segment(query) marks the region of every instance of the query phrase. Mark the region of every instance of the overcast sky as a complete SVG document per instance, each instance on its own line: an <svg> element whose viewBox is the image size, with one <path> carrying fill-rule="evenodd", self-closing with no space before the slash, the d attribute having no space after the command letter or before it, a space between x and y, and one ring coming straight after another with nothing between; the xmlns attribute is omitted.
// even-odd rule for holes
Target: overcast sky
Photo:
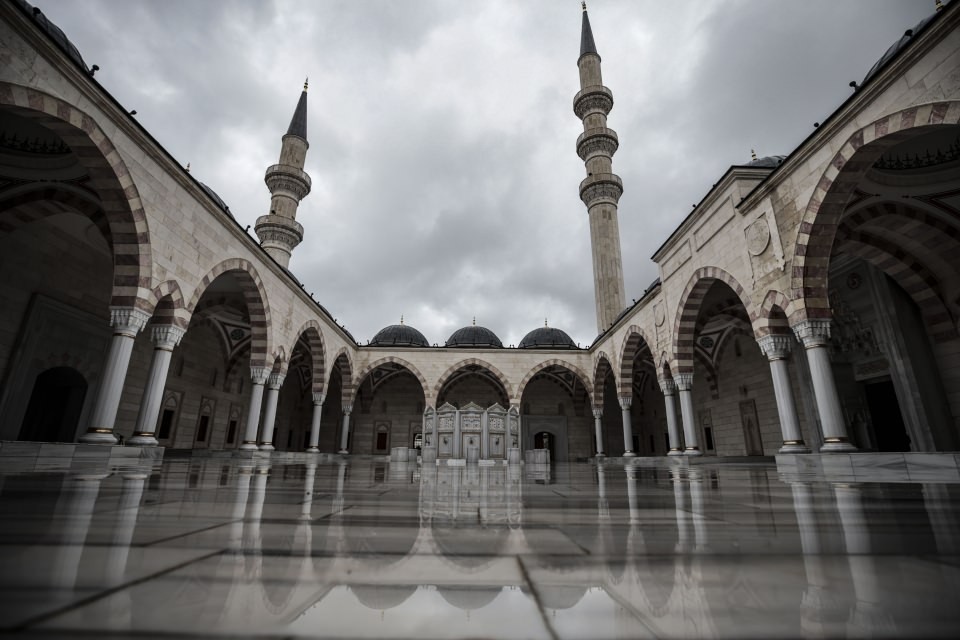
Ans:
<svg viewBox="0 0 960 640"><path fill-rule="evenodd" d="M275 161L305 76L310 76L307 170L314 186L297 213L306 237L293 254L291 269L361 344L401 316L441 346L451 332L475 319L512 345L547 318L585 347L597 335L587 214L577 188L586 171L574 148L583 126L571 109L577 90L581 14L578 0L350 0L298 2L165 0L33 0L75 42L88 65L99 64L97 78L171 154L220 195L243 226L268 212L270 198L262 174ZM588 6L605 79L616 100L608 121L621 140L612 166L624 181L620 225L628 305L659 275L650 256L730 165L749 162L751 147L760 155L788 154L851 93L850 87L903 31L933 11L934 0L683 0L593 0Z"/></svg>

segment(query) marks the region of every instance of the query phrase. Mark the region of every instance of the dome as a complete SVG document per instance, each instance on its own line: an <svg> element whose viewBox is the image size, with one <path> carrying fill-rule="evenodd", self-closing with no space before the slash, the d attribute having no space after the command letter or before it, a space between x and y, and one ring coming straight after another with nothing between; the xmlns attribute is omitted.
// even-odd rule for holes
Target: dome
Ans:
<svg viewBox="0 0 960 640"><path fill-rule="evenodd" d="M783 162L786 156L780 155L775 155L773 156L767 156L756 159L742 166L761 168L775 168Z"/></svg>
<svg viewBox="0 0 960 640"><path fill-rule="evenodd" d="M501 587L478 587L456 586L445 586L437 589L441 596L445 600L451 605L465 611L476 610L480 609L494 601L501 592Z"/></svg>
<svg viewBox="0 0 960 640"><path fill-rule="evenodd" d="M352 585L350 589L362 604L369 609L385 611L403 604L417 589L416 585L399 586L389 585Z"/></svg>
<svg viewBox="0 0 960 640"><path fill-rule="evenodd" d="M229 215L233 217L231 212L226 204L213 189L201 181L197 181L200 186L207 195L213 200L216 205Z"/></svg>
<svg viewBox="0 0 960 640"><path fill-rule="evenodd" d="M919 34L935 17L936 13L928 16L916 24L912 29L908 29L898 40L894 42L869 70L860 84L864 85L871 79L893 58L912 41L913 37Z"/></svg>
<svg viewBox="0 0 960 640"><path fill-rule="evenodd" d="M462 328L453 333L446 342L446 347L490 347L503 348L501 340L490 330L484 327L475 325Z"/></svg>
<svg viewBox="0 0 960 640"><path fill-rule="evenodd" d="M571 349L578 348L568 334L561 330L556 328L544 326L533 330L526 334L519 344L519 348Z"/></svg>
<svg viewBox="0 0 960 640"><path fill-rule="evenodd" d="M429 343L423 334L413 327L405 324L397 324L388 326L379 331L370 342L370 346L399 346L422 347L428 347Z"/></svg>
<svg viewBox="0 0 960 640"><path fill-rule="evenodd" d="M46 17L39 8L33 7L30 3L23 0L15 0L22 10L32 17L33 21L55 42L62 51L87 73L90 74L90 69L84 61L79 51L60 28Z"/></svg>

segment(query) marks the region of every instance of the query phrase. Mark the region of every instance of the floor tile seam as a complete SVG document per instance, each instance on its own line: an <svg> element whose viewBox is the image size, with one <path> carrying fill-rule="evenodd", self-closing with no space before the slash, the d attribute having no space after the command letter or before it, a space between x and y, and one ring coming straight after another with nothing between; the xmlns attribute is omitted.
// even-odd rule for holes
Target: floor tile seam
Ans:
<svg viewBox="0 0 960 640"><path fill-rule="evenodd" d="M115 594L168 574L188 566L194 563L203 561L223 553L222 548L209 553L187 560L153 573L98 592L55 610L37 615L9 628L9 630L16 632L22 632L41 623L86 606Z"/></svg>
<svg viewBox="0 0 960 640"><path fill-rule="evenodd" d="M142 543L138 545L130 545L146 548L162 544L175 540L180 539L194 535L205 533L216 529L241 522L241 520L233 519L221 523L217 523L209 526L155 540L147 543Z"/></svg>
<svg viewBox="0 0 960 640"><path fill-rule="evenodd" d="M540 594L526 567L521 556L517 555L515 560L523 580L530 592L536 605L537 609L545 628L553 640L559 640L560 636L554 628L546 611L542 603Z"/></svg>

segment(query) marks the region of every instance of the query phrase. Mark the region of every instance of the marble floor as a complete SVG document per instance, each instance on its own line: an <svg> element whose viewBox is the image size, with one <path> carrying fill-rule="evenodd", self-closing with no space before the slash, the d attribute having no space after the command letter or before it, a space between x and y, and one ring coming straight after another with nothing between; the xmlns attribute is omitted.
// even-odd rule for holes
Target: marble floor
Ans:
<svg viewBox="0 0 960 640"><path fill-rule="evenodd" d="M693 467L634 467L616 463L513 467L423 467L371 459L329 460L315 464L266 464L224 459L168 459L102 468L92 464L67 471L0 472L0 631L37 637L113 637L642 638L956 637L960 620L960 485L952 481L854 483L804 475L780 476L774 464L704 464Z"/></svg>

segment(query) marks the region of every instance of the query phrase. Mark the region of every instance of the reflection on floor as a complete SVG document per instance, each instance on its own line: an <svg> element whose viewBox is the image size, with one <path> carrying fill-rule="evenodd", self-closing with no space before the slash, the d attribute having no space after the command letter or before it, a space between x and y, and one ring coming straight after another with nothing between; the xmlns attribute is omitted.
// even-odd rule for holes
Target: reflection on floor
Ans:
<svg viewBox="0 0 960 640"><path fill-rule="evenodd" d="M772 465L704 465L693 468L646 468L576 464L538 467L441 467L359 460L302 465L251 466L228 460L166 461L162 465L81 471L0 475L0 625L36 636L149 637L153 634L429 638L860 637L953 637L960 618L960 485L947 482L854 484L794 477L785 482Z"/></svg>

